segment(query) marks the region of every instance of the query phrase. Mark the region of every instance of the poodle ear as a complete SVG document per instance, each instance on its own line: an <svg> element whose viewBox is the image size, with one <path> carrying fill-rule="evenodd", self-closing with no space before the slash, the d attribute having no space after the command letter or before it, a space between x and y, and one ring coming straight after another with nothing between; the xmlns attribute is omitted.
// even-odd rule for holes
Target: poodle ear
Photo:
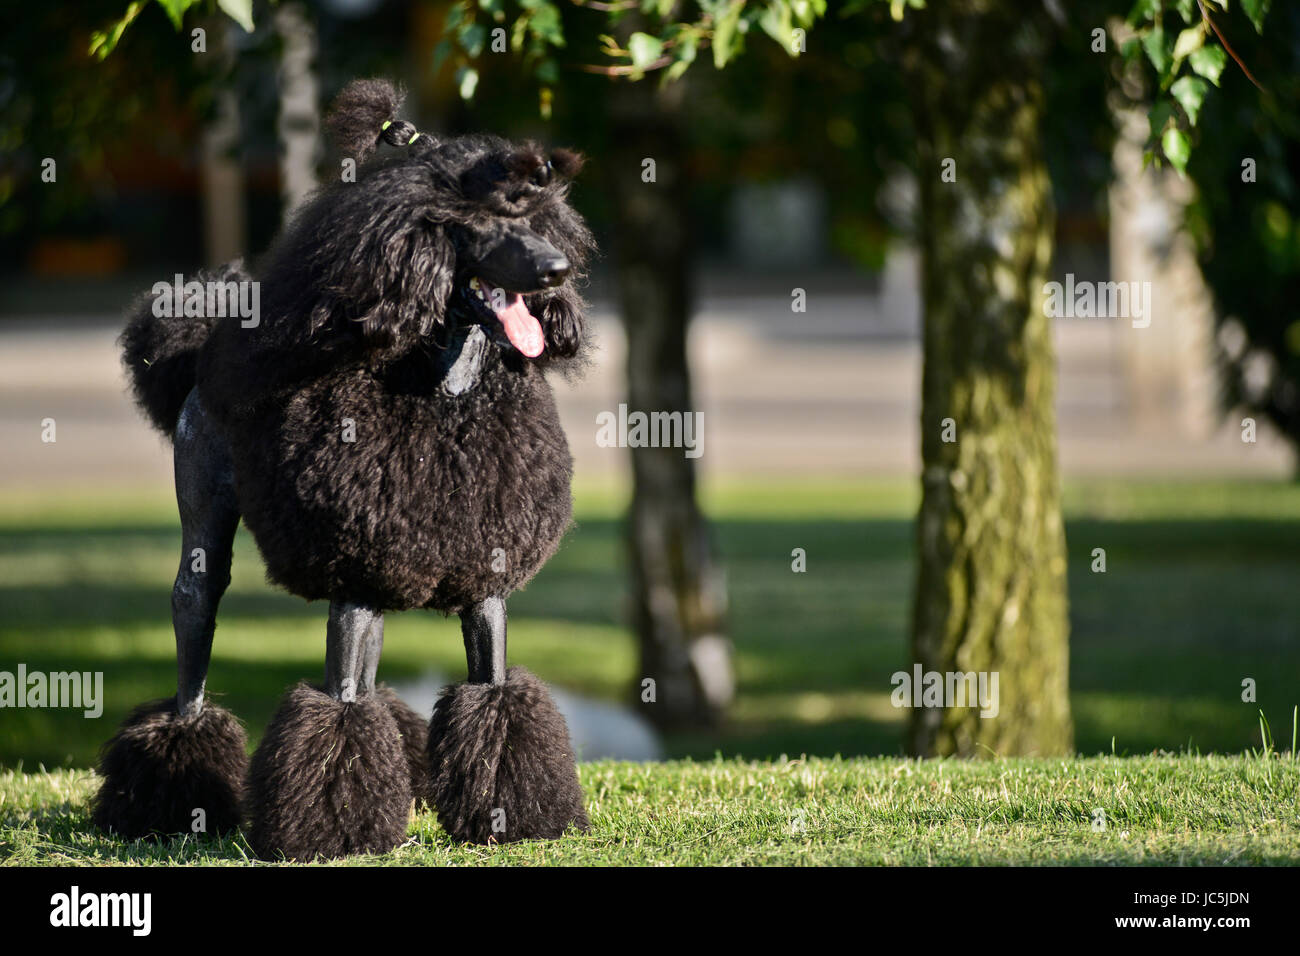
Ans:
<svg viewBox="0 0 1300 956"><path fill-rule="evenodd" d="M321 285L325 293L313 312L313 326L322 327L339 317L358 325L368 345L381 350L403 349L444 325L448 300L452 291L456 258L453 244L440 227L421 216L395 215L379 219L347 238L346 254L328 257Z"/></svg>
<svg viewBox="0 0 1300 956"><path fill-rule="evenodd" d="M360 320L364 332L378 345L384 346L427 335L445 323L447 304L453 288L456 258L454 246L441 227L419 218L405 221L402 228L374 240L376 269L370 278L378 300Z"/></svg>
<svg viewBox="0 0 1300 956"><path fill-rule="evenodd" d="M571 359L581 355L586 341L586 327L584 315L585 304L577 293L569 286L564 286L547 300L542 311L542 326L546 343L546 355L559 359Z"/></svg>
<svg viewBox="0 0 1300 956"><path fill-rule="evenodd" d="M567 179L572 179L580 172L585 162L585 158L581 153L565 148L558 148L551 153L551 163L557 173Z"/></svg>

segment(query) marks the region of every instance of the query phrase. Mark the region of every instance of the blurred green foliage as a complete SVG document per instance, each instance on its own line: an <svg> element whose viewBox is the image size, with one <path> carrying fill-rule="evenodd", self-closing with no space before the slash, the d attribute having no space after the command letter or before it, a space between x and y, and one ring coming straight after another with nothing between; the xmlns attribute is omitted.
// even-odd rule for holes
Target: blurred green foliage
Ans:
<svg viewBox="0 0 1300 956"><path fill-rule="evenodd" d="M671 4L655 0L458 0L449 5L387 3L360 21L341 21L317 6L323 96L356 74L409 72L404 44L415 9L446 6L442 38L418 66L445 80L452 102L438 100L445 132L482 127L566 141L598 157L607 145L609 82L644 76L684 84L693 188L691 216L700 244L717 249L725 240L725 204L739 184L807 177L831 195L827 236L840 258L871 272L880 268L893 238L914 228L893 187L915 168L908 103L893 57L917 1L716 0ZM1267 417L1300 445L1300 206L1296 178L1300 163L1300 14L1294 5L1206 0L1083 0L1066 10L1047 78L1050 109L1043 134L1058 204L1104 222L1113 124L1110 111L1126 69L1147 77L1139 99L1151 118L1151 157L1178 166L1198 187L1188 219L1226 336L1224 400ZM234 28L235 66L192 53L186 28L244 23L245 2L87 0L73 4L7 4L0 16L0 245L7 270L21 269L33 242L44 235L109 235L127 229L113 203L128 172L141 155L192 165L216 88L235 88L243 121L242 153L275 161L275 37L261 11L253 34ZM597 180L580 182L580 204L599 230L612 214ZM262 201L249 205L257 253L280 217ZM1120 50L1092 51L1098 28L1133 34ZM806 54L782 42L787 30L805 29ZM42 162L57 160L58 189L41 182ZM143 231L156 237L166 231L152 218ZM1243 182L1244 161L1252 160L1255 181ZM711 60L727 69L684 69ZM1236 58L1250 70L1264 90L1249 82ZM1236 59L1224 51L1219 33L1231 43ZM490 55L503 37L507 53ZM537 96L518 95L530 82Z"/></svg>

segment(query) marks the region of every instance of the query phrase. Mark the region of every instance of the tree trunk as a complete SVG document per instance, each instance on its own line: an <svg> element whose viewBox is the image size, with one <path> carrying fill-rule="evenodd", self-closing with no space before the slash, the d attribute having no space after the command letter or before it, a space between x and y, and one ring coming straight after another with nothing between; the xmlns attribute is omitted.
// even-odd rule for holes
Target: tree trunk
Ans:
<svg viewBox="0 0 1300 956"><path fill-rule="evenodd" d="M238 97L230 84L223 80L234 71L235 47L231 33L238 28L228 22L215 21L208 28L210 43L208 55L216 66L214 113L203 131L199 172L203 214L205 257L208 267L217 267L244 255L246 242L243 171L237 152L240 141L240 123Z"/></svg>
<svg viewBox="0 0 1300 956"><path fill-rule="evenodd" d="M286 224L296 209L317 185L316 163L320 142L320 110L318 84L315 72L317 49L316 32L305 5L299 2L286 2L277 6L273 15L274 26L282 46L280 61L278 131L282 147L281 162L282 221Z"/></svg>
<svg viewBox="0 0 1300 956"><path fill-rule="evenodd" d="M686 348L691 304L685 158L678 99L683 84L662 92L644 83L619 83L609 91L612 151L607 165L609 193L615 205L616 276L627 341L628 411L694 413ZM734 694L730 644L725 635L726 586L714 556L710 529L696 502L694 462L681 447L631 448L634 488L628 528L633 576L634 621L640 644L641 671L635 690L639 708L650 721L663 728L702 726L717 721ZM654 182L645 182L645 159L654 160Z"/></svg>
<svg viewBox="0 0 1300 956"><path fill-rule="evenodd" d="M1193 187L1170 170L1145 169L1143 155L1149 127L1145 111L1125 105L1115 116L1118 132L1111 160L1115 178L1110 190L1110 279L1123 282L1150 282L1155 314L1142 317L1148 327L1133 328L1130 316L1113 317L1122 353L1131 419L1140 433L1205 441L1217 425L1213 297L1204 280L1190 234L1182 229L1186 206L1192 201Z"/></svg>
<svg viewBox="0 0 1300 956"><path fill-rule="evenodd" d="M979 707L921 706L911 711L910 746L916 755L1059 755L1073 750L1069 704L1066 564L1056 456L1054 348L1043 304L1053 238L1053 213L1039 130L1043 108L1042 73L1048 28L1039 5L999 0L936 2L917 15L904 59L918 128L924 341L922 420L923 497L918 520L919 570L912 633L913 660L930 673L998 673L997 716L981 717ZM943 181L946 159L955 160L955 181Z"/></svg>

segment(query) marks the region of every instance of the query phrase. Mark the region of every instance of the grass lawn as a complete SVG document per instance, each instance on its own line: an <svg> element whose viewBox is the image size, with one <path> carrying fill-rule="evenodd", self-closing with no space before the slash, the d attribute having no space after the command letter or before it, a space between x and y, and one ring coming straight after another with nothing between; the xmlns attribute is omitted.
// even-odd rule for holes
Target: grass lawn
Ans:
<svg viewBox="0 0 1300 956"><path fill-rule="evenodd" d="M1259 743L1259 712L1264 711L1285 750L1300 679L1300 485L1281 483L1153 483L1105 481L1067 488L1073 697L1077 748L1081 753L1238 752ZM889 706L890 674L907 666L907 625L913 580L911 520L917 499L910 480L714 486L706 491L728 571L740 693L728 724L715 733L672 736L665 747L674 758L899 755L904 713ZM168 488L136 493L7 493L0 497L0 670L104 671L105 708L99 720L56 709L0 710L0 767L85 767L131 706L174 692L175 667L168 598L178 556L178 524ZM577 493L577 527L531 586L511 599L511 659L570 689L606 699L628 699L637 663L633 639L625 625L626 587L622 561L621 502L609 491L586 489ZM252 539L240 530L232 586L221 609L208 688L259 737L284 688L323 669L325 609L267 587ZM388 680L417 677L428 666L453 675L465 672L458 622L427 613L389 615L381 676ZM793 548L807 550L807 573L791 572ZM1093 548L1106 549L1106 574L1091 572ZM1240 700L1244 678L1257 681L1258 702Z"/></svg>
<svg viewBox="0 0 1300 956"><path fill-rule="evenodd" d="M912 582L913 482L716 486L706 495L728 570L740 692L728 725L713 733L669 737L667 764L582 764L594 831L553 843L476 848L452 844L427 812L414 819L409 844L373 862L416 863L1300 863L1299 763L1242 752L1260 744L1260 710L1273 724L1279 750L1291 750L1292 714L1300 694L1300 486L1284 484L1086 482L1067 489L1073 696L1077 747L1085 759L914 762L899 758L903 713L889 706L890 674L907 666L906 633ZM179 534L167 490L134 493L6 494L0 501L0 670L103 670L105 709L99 720L55 709L0 710L0 804L0 859L13 863L246 862L245 842L125 844L91 829L86 811L95 752L132 705L173 692L175 671L168 598ZM635 646L626 626L619 501L608 491L587 489L577 495L578 526L531 587L511 600L511 658L555 682L598 698L627 699L633 685ZM322 670L325 610L267 587L252 540L241 530L231 590L222 606L209 687L259 737L283 689ZM413 678L429 667L457 675L464 667L458 623L428 613L389 616L382 677ZM807 573L791 572L793 548L807 550ZM1257 681L1257 702L1240 700L1244 678ZM1106 549L1106 573L1091 571L1094 548Z"/></svg>
<svg viewBox="0 0 1300 956"><path fill-rule="evenodd" d="M1074 760L913 761L895 758L809 759L769 762L724 760L659 764L593 763L580 767L593 830L557 841L475 848L453 843L427 811L413 819L408 842L390 855L348 858L343 864L392 865L518 864L707 865L751 864L932 865L952 864L1293 865L1300 861L1300 762L1259 754L1252 756L1097 757ZM0 860L15 865L194 864L247 865L251 853L242 836L197 844L192 838L130 844L105 836L90 825L85 804L96 780L88 771L62 770L44 774L0 773Z"/></svg>

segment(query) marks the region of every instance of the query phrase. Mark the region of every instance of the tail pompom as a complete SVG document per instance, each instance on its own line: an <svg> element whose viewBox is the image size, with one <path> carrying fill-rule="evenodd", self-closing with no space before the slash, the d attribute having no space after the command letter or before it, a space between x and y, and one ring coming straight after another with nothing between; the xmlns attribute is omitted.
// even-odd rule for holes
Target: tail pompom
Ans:
<svg viewBox="0 0 1300 956"><path fill-rule="evenodd" d="M131 307L127 324L119 340L132 391L137 404L155 427L169 437L174 435L181 407L196 383L196 358L218 319L213 313L225 310L207 309L206 304L200 316L186 316L183 302L175 302L169 285L167 309L158 309L159 296L152 292L142 294ZM213 284L242 283L250 279L237 260L217 269L202 271L188 278L187 282L198 281L207 289Z"/></svg>
<svg viewBox="0 0 1300 956"><path fill-rule="evenodd" d="M505 683L499 685L464 683L450 687L436 704L429 732L429 757L432 775L432 796L441 825L454 839L477 843L559 838L571 827L585 831L589 826L567 726L541 680L521 667L509 669Z"/></svg>

